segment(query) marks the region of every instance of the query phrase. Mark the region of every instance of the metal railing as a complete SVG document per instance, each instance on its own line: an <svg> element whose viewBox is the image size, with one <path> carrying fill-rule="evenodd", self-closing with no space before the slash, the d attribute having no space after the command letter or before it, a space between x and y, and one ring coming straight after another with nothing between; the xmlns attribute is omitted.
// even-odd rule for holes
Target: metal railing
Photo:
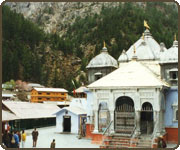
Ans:
<svg viewBox="0 0 180 150"><path fill-rule="evenodd" d="M104 136L108 130L108 136L109 134L109 129L113 121L114 120L112 120L104 131L103 134Z"/></svg>

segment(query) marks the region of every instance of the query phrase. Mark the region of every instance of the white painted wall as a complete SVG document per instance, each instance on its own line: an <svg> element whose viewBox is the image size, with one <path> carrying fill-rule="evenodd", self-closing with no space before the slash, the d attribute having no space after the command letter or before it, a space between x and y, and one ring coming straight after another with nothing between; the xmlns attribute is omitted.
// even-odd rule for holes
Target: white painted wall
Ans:
<svg viewBox="0 0 180 150"><path fill-rule="evenodd" d="M70 115L71 117L71 133L75 133L78 134L78 125L79 127L78 123L79 125L78 115L75 115L75 114L68 111L68 114L65 115ZM56 132L61 133L63 132L63 117L65 114L65 110L60 111L62 112L57 113L56 118Z"/></svg>

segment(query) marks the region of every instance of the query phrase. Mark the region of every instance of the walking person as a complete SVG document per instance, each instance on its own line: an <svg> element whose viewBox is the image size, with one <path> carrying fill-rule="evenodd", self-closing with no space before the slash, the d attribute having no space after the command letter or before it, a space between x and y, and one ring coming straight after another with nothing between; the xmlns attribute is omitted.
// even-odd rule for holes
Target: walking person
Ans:
<svg viewBox="0 0 180 150"><path fill-rule="evenodd" d="M25 147L26 135L25 131L23 129L22 134L22 148L24 148Z"/></svg>
<svg viewBox="0 0 180 150"><path fill-rule="evenodd" d="M55 140L54 138L53 141L51 143L50 147L51 149L55 149L55 143L56 145Z"/></svg>
<svg viewBox="0 0 180 150"><path fill-rule="evenodd" d="M39 134L37 130L36 129L35 127L34 130L32 133L33 143L33 147L36 147L37 143L38 136Z"/></svg>

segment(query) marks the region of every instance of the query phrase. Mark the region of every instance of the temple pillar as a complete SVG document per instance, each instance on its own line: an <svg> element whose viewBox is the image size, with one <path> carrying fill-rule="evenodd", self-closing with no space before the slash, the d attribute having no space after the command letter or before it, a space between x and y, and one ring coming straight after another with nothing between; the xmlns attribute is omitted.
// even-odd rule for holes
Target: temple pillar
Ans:
<svg viewBox="0 0 180 150"><path fill-rule="evenodd" d="M135 111L135 121L136 127L135 132L135 136L139 136L141 134L140 125L141 111Z"/></svg>
<svg viewBox="0 0 180 150"><path fill-rule="evenodd" d="M94 125L94 129L93 133L98 133L99 132L98 129L98 110L95 110L95 116Z"/></svg>

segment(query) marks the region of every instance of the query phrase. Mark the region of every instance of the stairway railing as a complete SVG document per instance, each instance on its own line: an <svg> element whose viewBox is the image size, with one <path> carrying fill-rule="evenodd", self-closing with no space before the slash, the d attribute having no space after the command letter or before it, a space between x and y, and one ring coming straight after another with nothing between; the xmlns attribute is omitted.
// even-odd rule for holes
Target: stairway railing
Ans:
<svg viewBox="0 0 180 150"><path fill-rule="evenodd" d="M112 120L104 131L103 134L104 136L108 130L108 136L109 134L109 129L113 121L114 120Z"/></svg>

